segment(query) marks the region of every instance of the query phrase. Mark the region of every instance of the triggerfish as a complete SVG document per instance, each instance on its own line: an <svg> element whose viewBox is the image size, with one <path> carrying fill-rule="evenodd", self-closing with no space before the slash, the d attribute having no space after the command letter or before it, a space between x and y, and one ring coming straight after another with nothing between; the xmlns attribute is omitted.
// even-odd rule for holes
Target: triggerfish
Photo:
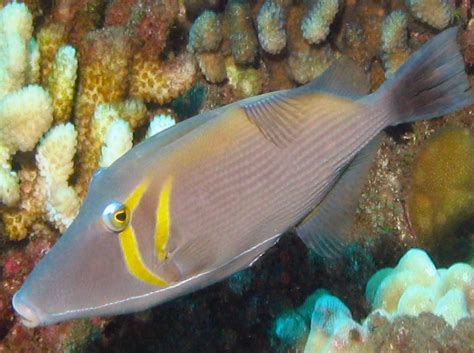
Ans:
<svg viewBox="0 0 474 353"><path fill-rule="evenodd" d="M336 258L343 250L352 216L356 210L364 179L377 150L380 133L385 127L444 115L474 102L456 37L457 29L451 28L434 37L411 56L392 78L371 94L366 74L348 59L340 59L319 77L304 86L265 94L236 102L186 120L140 143L109 167L95 173L78 216L54 246L37 265L13 299L13 305L25 325L32 327L76 318L122 314L143 310L207 286L251 265L287 231L292 230L320 256Z"/></svg>

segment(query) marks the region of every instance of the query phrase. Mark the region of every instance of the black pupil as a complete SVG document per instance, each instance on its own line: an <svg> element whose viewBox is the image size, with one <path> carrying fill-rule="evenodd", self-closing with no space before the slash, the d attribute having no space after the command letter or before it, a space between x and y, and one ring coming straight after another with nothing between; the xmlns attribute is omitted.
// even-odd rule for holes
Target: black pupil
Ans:
<svg viewBox="0 0 474 353"><path fill-rule="evenodd" d="M118 211L115 215L116 220L120 222L124 222L126 219L126 212L124 211Z"/></svg>

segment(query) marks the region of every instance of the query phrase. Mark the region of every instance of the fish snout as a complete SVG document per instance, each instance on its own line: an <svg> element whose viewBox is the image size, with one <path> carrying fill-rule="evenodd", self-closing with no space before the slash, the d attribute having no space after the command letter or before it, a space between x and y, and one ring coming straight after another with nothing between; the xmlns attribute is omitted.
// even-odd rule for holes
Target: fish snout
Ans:
<svg viewBox="0 0 474 353"><path fill-rule="evenodd" d="M40 318L35 309L25 301L20 290L13 295L12 304L14 309L21 319L22 324L26 327L31 328L39 326L41 322Z"/></svg>

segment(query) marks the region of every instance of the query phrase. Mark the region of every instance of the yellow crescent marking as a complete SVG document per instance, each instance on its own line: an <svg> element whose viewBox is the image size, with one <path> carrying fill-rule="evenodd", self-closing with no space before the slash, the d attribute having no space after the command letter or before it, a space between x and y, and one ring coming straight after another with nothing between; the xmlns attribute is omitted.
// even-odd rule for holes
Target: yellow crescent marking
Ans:
<svg viewBox="0 0 474 353"><path fill-rule="evenodd" d="M123 231L119 233L119 238L122 251L126 265L131 274L143 281L150 284L160 286L166 286L169 284L161 278L155 275L145 264L141 256L138 246L137 240L133 229L131 225L131 218L129 224ZM133 191L125 202L126 207L128 207L130 211L130 216L132 219L133 212L138 205L142 196L149 185L149 181L144 181Z"/></svg>
<svg viewBox="0 0 474 353"><path fill-rule="evenodd" d="M172 184L172 178L168 177L164 184L160 193L159 202L156 214L155 249L158 259L161 261L165 260L167 256L167 253L165 249L169 238L170 228L170 209L169 211L170 196Z"/></svg>

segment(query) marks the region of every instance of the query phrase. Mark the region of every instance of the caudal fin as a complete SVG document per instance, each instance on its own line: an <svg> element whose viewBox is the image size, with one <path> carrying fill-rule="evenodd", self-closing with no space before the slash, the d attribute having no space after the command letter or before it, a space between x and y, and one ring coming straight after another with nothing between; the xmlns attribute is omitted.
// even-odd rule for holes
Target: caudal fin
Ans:
<svg viewBox="0 0 474 353"><path fill-rule="evenodd" d="M390 110L390 124L392 125L437 117L452 112L465 106L474 103L474 94L469 88L469 84L462 55L456 40L457 28L453 27L442 32L429 41L413 54L409 58L399 69L393 78L385 82L377 93L382 99L383 104L389 104Z"/></svg>

